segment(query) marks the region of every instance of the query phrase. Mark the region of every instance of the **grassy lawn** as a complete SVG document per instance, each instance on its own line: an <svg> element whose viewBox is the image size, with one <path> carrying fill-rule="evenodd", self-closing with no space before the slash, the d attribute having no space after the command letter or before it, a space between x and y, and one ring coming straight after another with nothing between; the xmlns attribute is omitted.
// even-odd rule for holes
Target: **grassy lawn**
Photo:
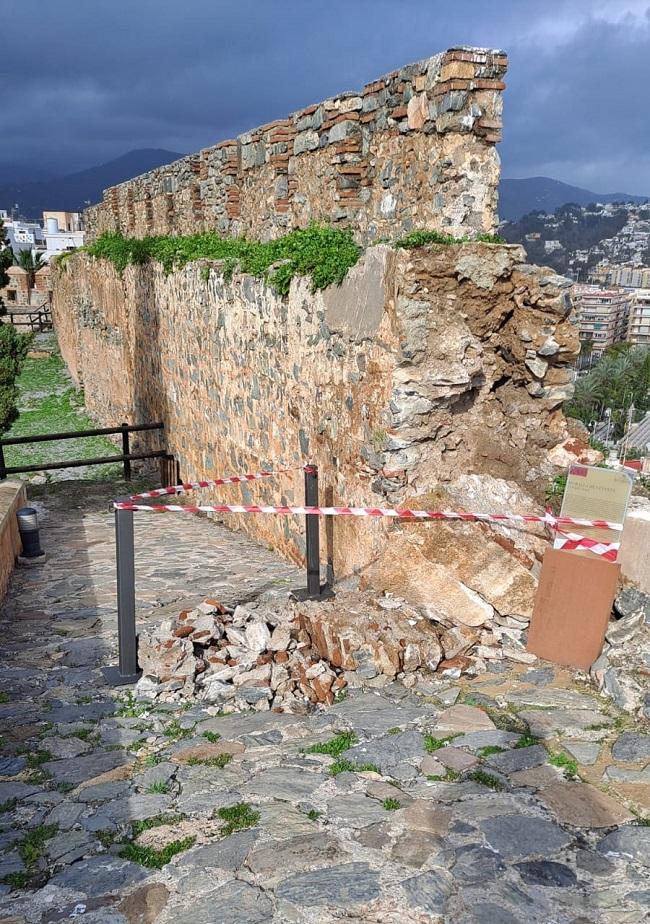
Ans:
<svg viewBox="0 0 650 924"><path fill-rule="evenodd" d="M36 334L32 347L33 351L43 352L43 356L26 359L18 384L20 393L19 406L20 416L5 437L15 437L92 428L96 425L84 410L83 393L75 388L60 355L54 333ZM120 454L121 450L106 437L83 438L5 447L5 460L8 467ZM40 482L73 479L114 479L120 476L121 464L114 464L74 468L21 476Z"/></svg>

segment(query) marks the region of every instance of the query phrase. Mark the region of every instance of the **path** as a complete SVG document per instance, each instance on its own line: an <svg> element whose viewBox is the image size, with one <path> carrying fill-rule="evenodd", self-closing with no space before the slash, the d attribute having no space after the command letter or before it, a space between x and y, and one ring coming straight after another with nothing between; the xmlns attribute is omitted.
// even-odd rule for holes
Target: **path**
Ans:
<svg viewBox="0 0 650 924"><path fill-rule="evenodd" d="M304 922L509 924L641 924L649 909L650 827L639 825L627 805L642 811L650 772L650 739L589 690L570 686L568 675L547 667L488 674L469 684L425 677L410 691L398 684L357 690L331 708L307 717L258 712L221 717L214 708L159 706L152 711L104 685L99 667L114 658L115 632L112 520L106 509L106 488L62 486L49 496L42 538L50 558L44 566L16 572L2 618L0 802L3 814L0 829L0 924L47 924L74 918L89 924L237 924ZM147 517L136 522L139 614L149 622L213 594L229 603L301 584L302 576L257 545L203 520Z"/></svg>

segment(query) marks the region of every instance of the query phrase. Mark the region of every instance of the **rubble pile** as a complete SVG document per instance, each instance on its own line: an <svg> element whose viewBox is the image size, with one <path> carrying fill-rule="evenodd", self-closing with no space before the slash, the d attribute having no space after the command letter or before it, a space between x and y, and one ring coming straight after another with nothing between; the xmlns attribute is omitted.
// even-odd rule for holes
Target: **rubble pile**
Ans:
<svg viewBox="0 0 650 924"><path fill-rule="evenodd" d="M615 620L610 621L602 653L592 666L590 673L592 679L603 693L612 699L618 707L636 715L642 719L650 719L650 596L632 587L626 587L619 592L614 604Z"/></svg>
<svg viewBox="0 0 650 924"><path fill-rule="evenodd" d="M488 662L508 657L525 662L536 660L524 650L523 638L527 623L509 616L478 627L459 624L439 612L432 616L425 607L415 607L390 594L380 595L368 591L346 590L329 600L301 602L275 598L272 603L260 601L237 606L233 611L212 598L140 634L138 656L143 675L136 690L139 698L174 700L189 698L211 703L228 712L248 709L302 712L317 704L331 704L346 686L366 683L377 686L397 678L408 686L415 685L417 671L435 672L451 678L485 672Z"/></svg>
<svg viewBox="0 0 650 924"><path fill-rule="evenodd" d="M176 620L167 619L154 629L140 634L138 656L143 675L137 686L137 695L142 698L175 700L190 697L219 706L226 711L250 709L295 712L305 711L309 704L332 703L337 693L347 685L345 679L314 651L308 638L300 632L294 609L289 605L272 609L257 603L239 605L232 612L215 600L208 599L192 611L183 610Z"/></svg>

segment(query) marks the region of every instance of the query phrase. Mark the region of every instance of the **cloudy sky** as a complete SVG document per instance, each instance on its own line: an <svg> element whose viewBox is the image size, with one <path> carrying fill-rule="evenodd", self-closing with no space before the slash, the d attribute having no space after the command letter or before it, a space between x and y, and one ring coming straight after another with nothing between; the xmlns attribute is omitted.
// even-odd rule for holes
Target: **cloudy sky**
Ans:
<svg viewBox="0 0 650 924"><path fill-rule="evenodd" d="M354 89L392 69L459 43L504 48L510 57L505 104L505 130L501 153L505 177L545 175L600 191L650 194L650 120L647 113L650 82L650 0L289 0L65 0L33 2L2 0L0 163L37 165L55 172L70 172L100 163L137 147L161 147L186 154L346 89Z"/></svg>

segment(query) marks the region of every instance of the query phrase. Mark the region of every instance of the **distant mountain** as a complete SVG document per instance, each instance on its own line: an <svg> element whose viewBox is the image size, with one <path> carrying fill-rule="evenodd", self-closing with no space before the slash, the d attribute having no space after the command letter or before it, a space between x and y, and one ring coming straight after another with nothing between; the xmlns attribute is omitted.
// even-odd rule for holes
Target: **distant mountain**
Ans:
<svg viewBox="0 0 650 924"><path fill-rule="evenodd" d="M56 172L39 167L27 166L11 162L0 162L0 186L15 184L38 182L52 179L57 176Z"/></svg>
<svg viewBox="0 0 650 924"><path fill-rule="evenodd" d="M183 157L180 153L159 149L137 149L99 166L65 176L33 182L15 181L0 185L0 208L10 209L17 203L22 214L29 218L40 218L44 210L56 210L79 211L86 207L86 201L93 203L100 202L104 189Z"/></svg>
<svg viewBox="0 0 650 924"><path fill-rule="evenodd" d="M500 184L499 211L499 219L515 221L532 211L540 210L552 213L556 208L569 203L585 206L594 202L606 203L619 201L624 202L643 203L648 201L648 197L621 193L597 193L545 177L534 177L519 179L502 179Z"/></svg>

